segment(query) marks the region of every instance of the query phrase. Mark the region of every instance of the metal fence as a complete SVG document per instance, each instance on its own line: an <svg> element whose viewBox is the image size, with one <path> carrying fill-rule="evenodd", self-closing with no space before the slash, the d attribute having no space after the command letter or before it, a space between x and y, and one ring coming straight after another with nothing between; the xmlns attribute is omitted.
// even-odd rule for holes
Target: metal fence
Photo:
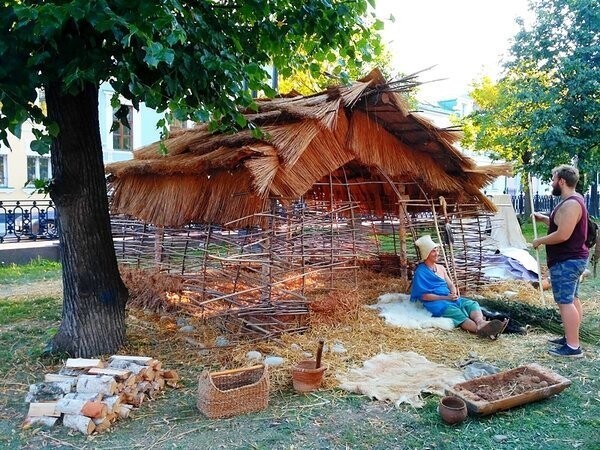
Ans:
<svg viewBox="0 0 600 450"><path fill-rule="evenodd" d="M549 195L540 195L536 193L533 197L533 206L535 211L549 213L560 201L560 197ZM525 193L521 192L520 194L512 196L512 203L516 213L522 216L525 212L526 198ZM600 216L598 204L592 205L592 199L590 194L586 194L585 197L586 206L590 214L595 217Z"/></svg>
<svg viewBox="0 0 600 450"><path fill-rule="evenodd" d="M0 243L11 242L26 242L39 239L58 239L58 216L55 206L51 200L17 200L13 201L0 201ZM549 213L558 203L561 199L556 196L534 194L533 199L534 210ZM513 206L517 214L525 215L526 195L522 192L511 196ZM585 199L588 210L592 216L599 217L600 213L597 200L593 206L591 194L586 194Z"/></svg>
<svg viewBox="0 0 600 450"><path fill-rule="evenodd" d="M58 217L55 206L51 200L18 200L16 201L0 201L0 243L11 242L27 242L31 240L44 239L58 239Z"/></svg>

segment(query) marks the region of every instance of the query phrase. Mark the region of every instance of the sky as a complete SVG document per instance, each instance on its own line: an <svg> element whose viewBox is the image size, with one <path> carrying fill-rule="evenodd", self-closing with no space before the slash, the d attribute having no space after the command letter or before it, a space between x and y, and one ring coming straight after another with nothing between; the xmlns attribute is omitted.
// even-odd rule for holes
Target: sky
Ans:
<svg viewBox="0 0 600 450"><path fill-rule="evenodd" d="M394 71L410 74L434 65L437 67L420 74L419 81L427 81L441 79L445 80L422 85L417 96L422 100L433 102L465 95L469 90L469 84L487 74L496 80L501 71L501 58L508 52L512 39L518 30L515 20L518 16L527 17L527 0L376 0L376 14L381 19L386 19L392 14L395 18L395 23L384 20L383 40L392 54Z"/></svg>

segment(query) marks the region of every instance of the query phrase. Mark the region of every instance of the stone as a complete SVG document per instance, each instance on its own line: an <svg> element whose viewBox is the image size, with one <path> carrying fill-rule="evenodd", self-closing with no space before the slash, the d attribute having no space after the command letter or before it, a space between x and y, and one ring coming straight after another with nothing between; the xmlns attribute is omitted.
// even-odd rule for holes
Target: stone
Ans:
<svg viewBox="0 0 600 450"><path fill-rule="evenodd" d="M265 358L264 361L265 364L272 367L277 367L282 365L285 361L285 359L281 357L275 356L270 355Z"/></svg>

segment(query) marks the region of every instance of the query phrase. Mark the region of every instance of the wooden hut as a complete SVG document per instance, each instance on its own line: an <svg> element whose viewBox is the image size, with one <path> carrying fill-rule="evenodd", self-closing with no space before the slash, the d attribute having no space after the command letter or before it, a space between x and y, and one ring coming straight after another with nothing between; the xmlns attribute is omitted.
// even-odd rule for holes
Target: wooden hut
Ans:
<svg viewBox="0 0 600 450"><path fill-rule="evenodd" d="M393 269L406 278L417 255L412 243L419 234L430 233L441 240L453 233L455 242L446 238L445 259L463 288L477 283L483 217L495 207L480 189L509 170L506 165L479 166L452 145L459 137L458 131L438 128L418 113L409 111L401 93L415 86L411 79L387 83L376 69L367 77L349 86L337 86L312 96L295 96L260 101L258 110L244 115L261 133L246 130L235 133L212 133L206 125L174 132L163 142L169 153L162 155L157 143L134 152L134 159L106 166L113 193L111 206L113 213L132 216L153 225L153 230L144 240L154 250L145 263L139 261L144 252L133 248L137 239L124 239L117 250L123 261L140 267L156 264L163 272L181 274L190 305L217 311L237 311L254 311L239 322L244 327L258 324L247 317L272 310L275 299L283 317L303 309L307 279L317 275L331 284L343 272L364 265ZM287 327L273 326L262 333L269 335ZM193 258L189 249L197 250Z"/></svg>

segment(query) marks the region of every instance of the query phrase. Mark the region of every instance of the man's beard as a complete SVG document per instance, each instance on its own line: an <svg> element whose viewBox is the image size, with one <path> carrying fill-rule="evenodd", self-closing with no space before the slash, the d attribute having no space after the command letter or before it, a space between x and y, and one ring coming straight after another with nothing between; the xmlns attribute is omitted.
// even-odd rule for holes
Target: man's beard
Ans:
<svg viewBox="0 0 600 450"><path fill-rule="evenodd" d="M562 190L560 186L558 185L554 185L552 191L552 195L557 196L561 196L562 194Z"/></svg>

